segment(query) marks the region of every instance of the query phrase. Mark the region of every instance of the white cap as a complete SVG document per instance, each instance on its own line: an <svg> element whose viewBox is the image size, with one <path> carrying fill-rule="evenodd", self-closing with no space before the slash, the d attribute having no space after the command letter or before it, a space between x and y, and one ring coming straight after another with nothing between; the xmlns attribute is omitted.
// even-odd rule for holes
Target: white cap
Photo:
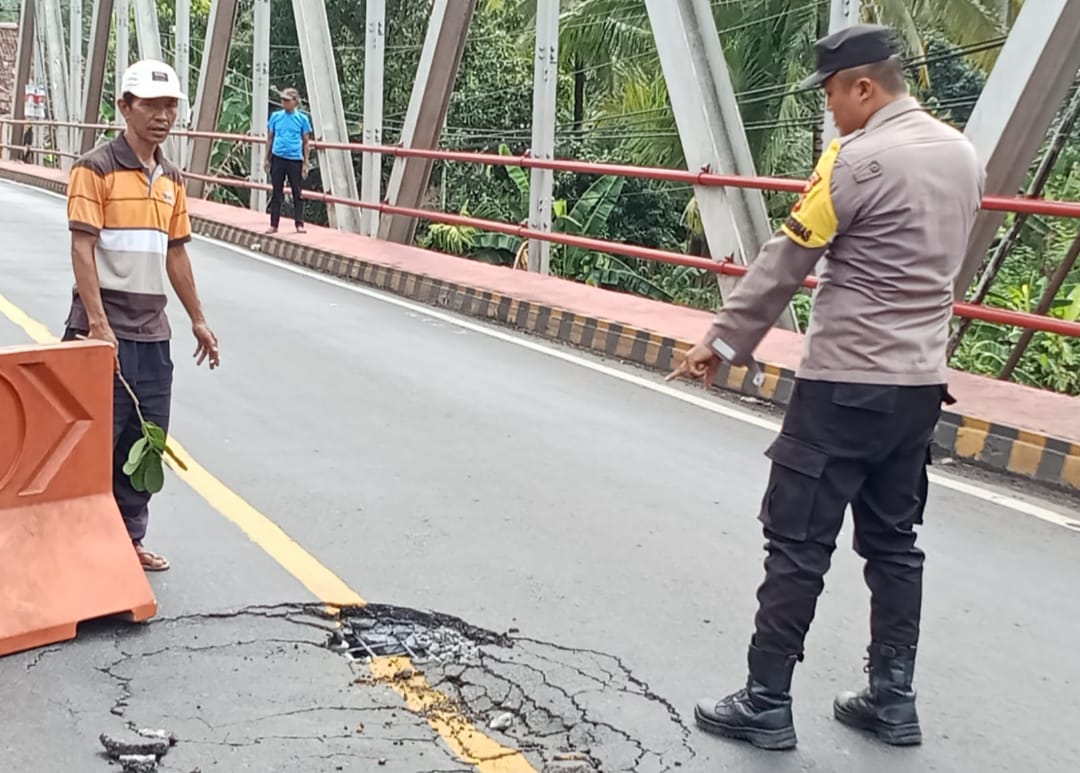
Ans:
<svg viewBox="0 0 1080 773"><path fill-rule="evenodd" d="M169 64L155 60L143 60L130 65L122 75L120 94L129 93L141 99L172 98L183 100L187 99L182 89L176 72Z"/></svg>

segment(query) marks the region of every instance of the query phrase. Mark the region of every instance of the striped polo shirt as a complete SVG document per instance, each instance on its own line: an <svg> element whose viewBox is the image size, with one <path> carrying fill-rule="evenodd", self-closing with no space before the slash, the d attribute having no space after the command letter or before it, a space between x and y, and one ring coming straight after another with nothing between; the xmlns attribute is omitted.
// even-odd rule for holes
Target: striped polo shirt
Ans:
<svg viewBox="0 0 1080 773"><path fill-rule="evenodd" d="M159 149L156 153L156 168L147 170L122 135L78 159L71 172L68 187L68 209L69 229L96 235L95 257L103 305L109 323L117 339L133 341L166 341L172 336L166 313L165 261L168 248L190 242L191 230L182 175L179 169L164 159ZM85 308L76 288L67 325L72 329L86 331L89 326Z"/></svg>

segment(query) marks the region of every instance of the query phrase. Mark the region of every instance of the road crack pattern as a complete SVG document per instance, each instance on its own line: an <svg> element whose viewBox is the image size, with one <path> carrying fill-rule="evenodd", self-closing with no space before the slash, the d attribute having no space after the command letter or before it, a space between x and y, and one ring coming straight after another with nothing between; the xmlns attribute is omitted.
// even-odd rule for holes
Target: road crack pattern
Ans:
<svg viewBox="0 0 1080 773"><path fill-rule="evenodd" d="M404 773L459 773L477 770L466 757L490 761L523 753L536 771L579 769L652 773L682 769L694 758L687 726L673 706L653 691L616 655L482 630L450 616L380 605L344 610L340 622L315 605L281 604L157 619L148 624L94 623L73 644L27 653L18 666L27 685L27 702L40 693L40 712L55 717L59 707L47 691L60 673L66 681L63 715L90 763L76 765L77 770L109 769L98 737L137 727L163 728L179 740L159 764L160 773L222 772L248 769L276 773L383 770ZM373 668L371 647L360 647L349 631L366 630L370 642L384 642L376 657L393 657L397 638L407 641L414 657L397 671ZM425 696L421 708L404 698L403 683L420 682ZM0 717L11 728L18 709ZM576 759L588 768L572 767Z"/></svg>
<svg viewBox="0 0 1080 773"><path fill-rule="evenodd" d="M432 688L445 696L457 713L508 746L548 762L568 753L587 758L597 770L646 772L678 770L694 758L689 728L673 705L650 689L619 657L594 650L557 645L517 635L503 635L485 631L450 616L378 605L347 612L342 636L349 654L362 660L365 651L376 656L389 654L384 650L374 652L363 640L387 647L387 637L400 639L413 667L422 670ZM427 710L447 714L447 706L435 705ZM468 726L461 727L461 733L473 732Z"/></svg>

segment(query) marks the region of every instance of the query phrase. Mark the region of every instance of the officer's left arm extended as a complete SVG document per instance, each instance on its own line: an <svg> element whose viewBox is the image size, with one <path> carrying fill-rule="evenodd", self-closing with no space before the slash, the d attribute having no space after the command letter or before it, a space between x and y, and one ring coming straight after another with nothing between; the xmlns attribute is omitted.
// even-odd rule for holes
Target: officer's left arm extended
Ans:
<svg viewBox="0 0 1080 773"><path fill-rule="evenodd" d="M848 198L837 192L850 191L854 183L846 166L837 160L841 144L835 140L821 157L803 195L779 230L767 241L734 291L725 299L706 338L709 346L718 341L734 354L728 358L735 366L750 363L754 351L828 247L833 238L850 224L850 206L838 206L838 202Z"/></svg>

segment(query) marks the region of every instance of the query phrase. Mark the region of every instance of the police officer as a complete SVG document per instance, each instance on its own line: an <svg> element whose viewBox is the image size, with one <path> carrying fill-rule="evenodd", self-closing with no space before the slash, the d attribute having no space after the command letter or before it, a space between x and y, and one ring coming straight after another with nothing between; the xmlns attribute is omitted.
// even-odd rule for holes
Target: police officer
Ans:
<svg viewBox="0 0 1080 773"><path fill-rule="evenodd" d="M702 729L771 750L795 747L790 687L848 504L854 514L854 548L865 561L865 578L871 593L868 689L836 698L833 715L844 724L874 732L885 743L903 745L922 742L912 683L920 620L924 553L916 546L915 526L923 520L930 443L947 393L946 341L956 278L981 197L985 176L973 148L961 133L931 117L908 92L892 31L877 25L859 25L826 37L816 44L817 70L803 83L823 87L841 137L826 148L801 198L718 313L710 329L669 377L690 376L712 384L720 359L749 367L754 350L822 255L825 261L793 393L780 434L765 454L773 464L759 515L766 539L765 578L758 591L759 606L748 654L747 687L724 698L699 701L694 716Z"/></svg>

